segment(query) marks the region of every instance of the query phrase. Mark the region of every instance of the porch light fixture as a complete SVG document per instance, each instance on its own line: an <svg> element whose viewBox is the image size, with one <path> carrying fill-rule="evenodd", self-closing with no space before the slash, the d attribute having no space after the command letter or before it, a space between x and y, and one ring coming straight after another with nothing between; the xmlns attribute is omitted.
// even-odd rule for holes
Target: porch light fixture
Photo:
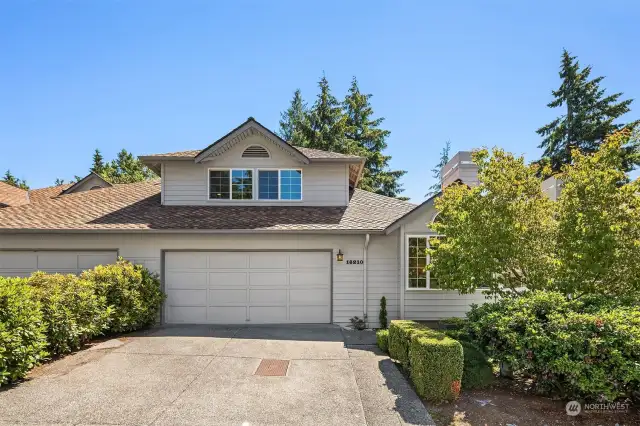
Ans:
<svg viewBox="0 0 640 426"><path fill-rule="evenodd" d="M336 255L336 259L338 262L342 262L344 259L344 255L340 249Z"/></svg>

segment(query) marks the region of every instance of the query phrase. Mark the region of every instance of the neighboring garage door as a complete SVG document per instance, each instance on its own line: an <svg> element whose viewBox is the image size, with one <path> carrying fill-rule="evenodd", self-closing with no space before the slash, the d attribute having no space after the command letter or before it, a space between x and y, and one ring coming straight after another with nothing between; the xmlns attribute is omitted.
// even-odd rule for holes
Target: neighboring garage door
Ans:
<svg viewBox="0 0 640 426"><path fill-rule="evenodd" d="M270 252L166 252L165 257L165 286L167 297L165 308L165 323L273 324L278 323L331 323L331 256L329 252Z"/></svg>
<svg viewBox="0 0 640 426"><path fill-rule="evenodd" d="M68 273L77 274L87 269L91 269L97 265L115 263L118 254L114 251L56 251L52 250L38 251L4 251L0 250L0 276L20 276L25 277L36 271L43 271L53 273Z"/></svg>

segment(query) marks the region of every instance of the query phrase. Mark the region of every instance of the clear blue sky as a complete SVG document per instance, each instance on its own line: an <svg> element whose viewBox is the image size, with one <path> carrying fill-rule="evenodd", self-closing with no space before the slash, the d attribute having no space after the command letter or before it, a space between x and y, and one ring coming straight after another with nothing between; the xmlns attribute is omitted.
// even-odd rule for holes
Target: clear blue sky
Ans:
<svg viewBox="0 0 640 426"><path fill-rule="evenodd" d="M569 1L526 2L336 1L307 2L297 1L41 1L7 0L0 3L0 172L8 169L34 187L49 186L58 177L67 179L87 173L93 150L98 147L109 160L123 147L137 155L204 147L250 116L276 130L280 111L286 108L294 90L299 87L310 104L315 99L318 78L325 72L335 95L342 99L353 75L358 77L362 89L372 94L375 113L386 118L385 125L392 133L388 141L392 167L409 171L403 180L406 195L419 202L433 180L430 171L445 140L451 139L453 152L481 146L500 146L534 160L540 155L535 129L559 114L545 107L558 83L557 71L563 46L594 67L594 75L606 75L604 86L636 100L628 119L640 117L640 6L634 2Z"/></svg>

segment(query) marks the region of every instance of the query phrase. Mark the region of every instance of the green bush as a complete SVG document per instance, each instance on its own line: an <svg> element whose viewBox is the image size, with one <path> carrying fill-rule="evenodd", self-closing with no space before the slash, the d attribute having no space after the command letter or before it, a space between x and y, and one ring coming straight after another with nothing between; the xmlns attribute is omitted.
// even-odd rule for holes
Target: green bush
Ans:
<svg viewBox="0 0 640 426"><path fill-rule="evenodd" d="M409 349L412 335L417 332L427 329L427 327L414 321L406 320L392 320L389 327L389 335L388 339L389 355L400 362L405 368L409 369Z"/></svg>
<svg viewBox="0 0 640 426"><path fill-rule="evenodd" d="M377 330L376 335L377 344L378 346L383 352L388 353L389 351L389 341L388 343L389 335L389 330L385 329L379 329L381 330Z"/></svg>
<svg viewBox="0 0 640 426"><path fill-rule="evenodd" d="M476 345L468 341L455 339L459 341L463 349L464 362L462 380L462 388L466 390L484 388L489 386L493 383L494 379L493 369L491 364L482 350Z"/></svg>
<svg viewBox="0 0 640 426"><path fill-rule="evenodd" d="M453 400L458 397L461 387L461 382L463 375L463 349L460 343L441 333L431 330L423 330L413 334L411 338L409 353L411 367L410 372L411 378L418 394L423 397L436 402Z"/></svg>
<svg viewBox="0 0 640 426"><path fill-rule="evenodd" d="M386 306L387 306L386 300L386 296L382 296L380 302L379 322L382 329L386 329L388 325L387 310Z"/></svg>
<svg viewBox="0 0 640 426"><path fill-rule="evenodd" d="M0 277L0 385L23 378L27 372L47 356L43 321L39 303L33 296L33 289L27 284L27 280L22 278L6 278Z"/></svg>
<svg viewBox="0 0 640 426"><path fill-rule="evenodd" d="M68 353L78 349L88 340L102 333L108 326L112 308L106 306L105 296L96 296L95 285L90 281L81 279L75 275L47 274L43 272L36 272L27 280L34 291L34 295L40 302L44 322L46 326L46 333L49 353L57 355Z"/></svg>
<svg viewBox="0 0 640 426"><path fill-rule="evenodd" d="M626 306L615 306L615 302L594 296L570 300L560 293L539 291L529 293L517 298L503 299L495 303L473 308L468 314L469 322L468 328L473 338L480 343L491 357L507 363L515 373L534 378L539 390L567 398L602 399L611 401L623 397L630 397L634 389L638 389L640 384L640 308L636 305Z"/></svg>
<svg viewBox="0 0 640 426"><path fill-rule="evenodd" d="M136 330L151 325L156 321L159 310L165 297L161 290L160 282L157 276L151 273L141 265L135 265L123 259L119 259L116 264L98 266L91 270L84 271L81 275L82 279L95 282L97 295L106 299L107 306L111 306L113 310L109 329L113 332L123 332Z"/></svg>

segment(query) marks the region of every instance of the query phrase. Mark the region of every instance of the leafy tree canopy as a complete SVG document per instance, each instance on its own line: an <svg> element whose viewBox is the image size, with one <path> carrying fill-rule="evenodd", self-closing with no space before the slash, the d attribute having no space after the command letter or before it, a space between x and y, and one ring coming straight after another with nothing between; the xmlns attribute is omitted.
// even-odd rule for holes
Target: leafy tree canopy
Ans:
<svg viewBox="0 0 640 426"><path fill-rule="evenodd" d="M28 190L30 189L26 181L15 177L11 172L10 170L7 170L4 176L1 180L3 182L7 184L24 190Z"/></svg>
<svg viewBox="0 0 640 426"><path fill-rule="evenodd" d="M474 152L473 159L479 166L479 185L472 188L462 185L450 185L436 201L439 220L430 226L445 238L434 241L430 266L443 288L455 289L465 294L486 286L484 293L506 295L529 290L549 289L559 291L574 298L586 294L640 297L640 217L640 181L627 183L621 149L638 137L628 128L609 137L599 150L592 154L585 154L574 148L571 164L563 166L560 178L564 183L557 203L542 194L538 167L525 165L524 160L496 148L491 155L485 150Z"/></svg>
<svg viewBox="0 0 640 426"><path fill-rule="evenodd" d="M93 155L93 162L90 171L99 175L111 183L129 183L138 182L151 179L156 178L156 174L131 153L124 149L119 152L116 158L109 162L105 163L102 155L97 148Z"/></svg>
<svg viewBox="0 0 640 426"><path fill-rule="evenodd" d="M581 68L577 58L564 49L559 75L561 80L561 86L552 92L554 99L547 106L551 108L564 108L564 114L536 131L543 139L539 147L544 149L542 161L550 165L554 173L561 172L562 165L571 163L573 148L583 153L595 153L607 136L625 126L614 122L629 111L633 99L619 100L623 93L605 94L605 89L599 87L604 78L602 76L591 79L591 66ZM621 148L620 153L623 159L623 167L625 171L631 170L635 165L640 164L640 145L629 144Z"/></svg>

